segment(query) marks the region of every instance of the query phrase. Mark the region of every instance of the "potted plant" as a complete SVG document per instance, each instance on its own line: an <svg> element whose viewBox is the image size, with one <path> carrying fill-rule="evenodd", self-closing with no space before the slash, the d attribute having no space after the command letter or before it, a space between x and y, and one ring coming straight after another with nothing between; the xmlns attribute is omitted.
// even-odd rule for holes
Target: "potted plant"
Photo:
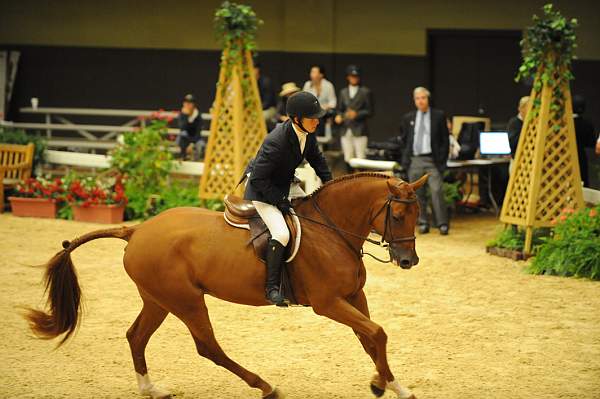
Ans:
<svg viewBox="0 0 600 399"><path fill-rule="evenodd" d="M87 222L104 223L114 224L122 222L127 198L125 194L121 175L116 176L102 177L71 177L68 185L68 189L66 193L66 199L69 203L72 210L74 220Z"/></svg>
<svg viewBox="0 0 600 399"><path fill-rule="evenodd" d="M47 179L41 178L29 178L23 183L18 184L14 191L14 195L9 197L13 216L32 217L55 218L58 204L64 200L64 187L61 179L57 178L52 180Z"/></svg>

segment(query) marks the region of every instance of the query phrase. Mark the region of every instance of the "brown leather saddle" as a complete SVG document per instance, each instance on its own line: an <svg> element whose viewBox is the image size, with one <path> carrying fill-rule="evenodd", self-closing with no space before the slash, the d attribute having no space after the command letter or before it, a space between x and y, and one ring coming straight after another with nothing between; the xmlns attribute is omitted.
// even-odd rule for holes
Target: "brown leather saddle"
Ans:
<svg viewBox="0 0 600 399"><path fill-rule="evenodd" d="M250 237L246 245L253 245L256 256L264 263L266 262L266 254L268 242L271 236L264 222L260 217L251 201L248 201L234 195L226 195L224 199L225 209L225 217L228 223L236 227L250 230ZM297 303L295 298L290 280L288 268L289 266L286 262L282 268L281 287L283 294L288 301L293 304ZM287 226L290 231L290 241L287 246L285 258L289 259L295 246L297 235L296 227L290 215L285 216Z"/></svg>

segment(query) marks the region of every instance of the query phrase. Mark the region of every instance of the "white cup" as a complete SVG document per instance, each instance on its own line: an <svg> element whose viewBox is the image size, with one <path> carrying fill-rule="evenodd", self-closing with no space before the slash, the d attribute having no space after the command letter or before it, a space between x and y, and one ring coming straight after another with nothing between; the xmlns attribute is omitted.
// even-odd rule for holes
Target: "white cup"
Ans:
<svg viewBox="0 0 600 399"><path fill-rule="evenodd" d="M38 108L39 100L40 99L33 97L35 98L31 98L31 105L33 109L37 109Z"/></svg>

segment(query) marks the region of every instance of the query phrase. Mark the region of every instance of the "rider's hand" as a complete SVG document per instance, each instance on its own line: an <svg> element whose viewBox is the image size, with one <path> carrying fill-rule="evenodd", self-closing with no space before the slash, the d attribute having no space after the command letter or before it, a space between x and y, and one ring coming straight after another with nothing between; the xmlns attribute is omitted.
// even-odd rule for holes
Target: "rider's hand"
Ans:
<svg viewBox="0 0 600 399"><path fill-rule="evenodd" d="M341 124L343 121L343 117L340 115L336 115L335 118L335 123L337 124Z"/></svg>
<svg viewBox="0 0 600 399"><path fill-rule="evenodd" d="M284 216L289 214L290 213L291 205L290 200L286 198L282 200L277 204L277 207L281 212Z"/></svg>

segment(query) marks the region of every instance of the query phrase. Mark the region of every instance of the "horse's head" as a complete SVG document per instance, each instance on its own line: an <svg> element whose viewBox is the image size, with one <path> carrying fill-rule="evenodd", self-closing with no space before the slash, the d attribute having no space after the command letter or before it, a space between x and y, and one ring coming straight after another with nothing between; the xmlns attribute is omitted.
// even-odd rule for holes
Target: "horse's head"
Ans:
<svg viewBox="0 0 600 399"><path fill-rule="evenodd" d="M389 245L389 253L393 262L404 269L408 269L418 264L419 259L416 253L414 232L419 212L415 191L427 182L428 174L413 183L408 183L399 179L391 179L387 180L388 192L387 198L376 203L374 209L374 215L371 225L375 230Z"/></svg>

